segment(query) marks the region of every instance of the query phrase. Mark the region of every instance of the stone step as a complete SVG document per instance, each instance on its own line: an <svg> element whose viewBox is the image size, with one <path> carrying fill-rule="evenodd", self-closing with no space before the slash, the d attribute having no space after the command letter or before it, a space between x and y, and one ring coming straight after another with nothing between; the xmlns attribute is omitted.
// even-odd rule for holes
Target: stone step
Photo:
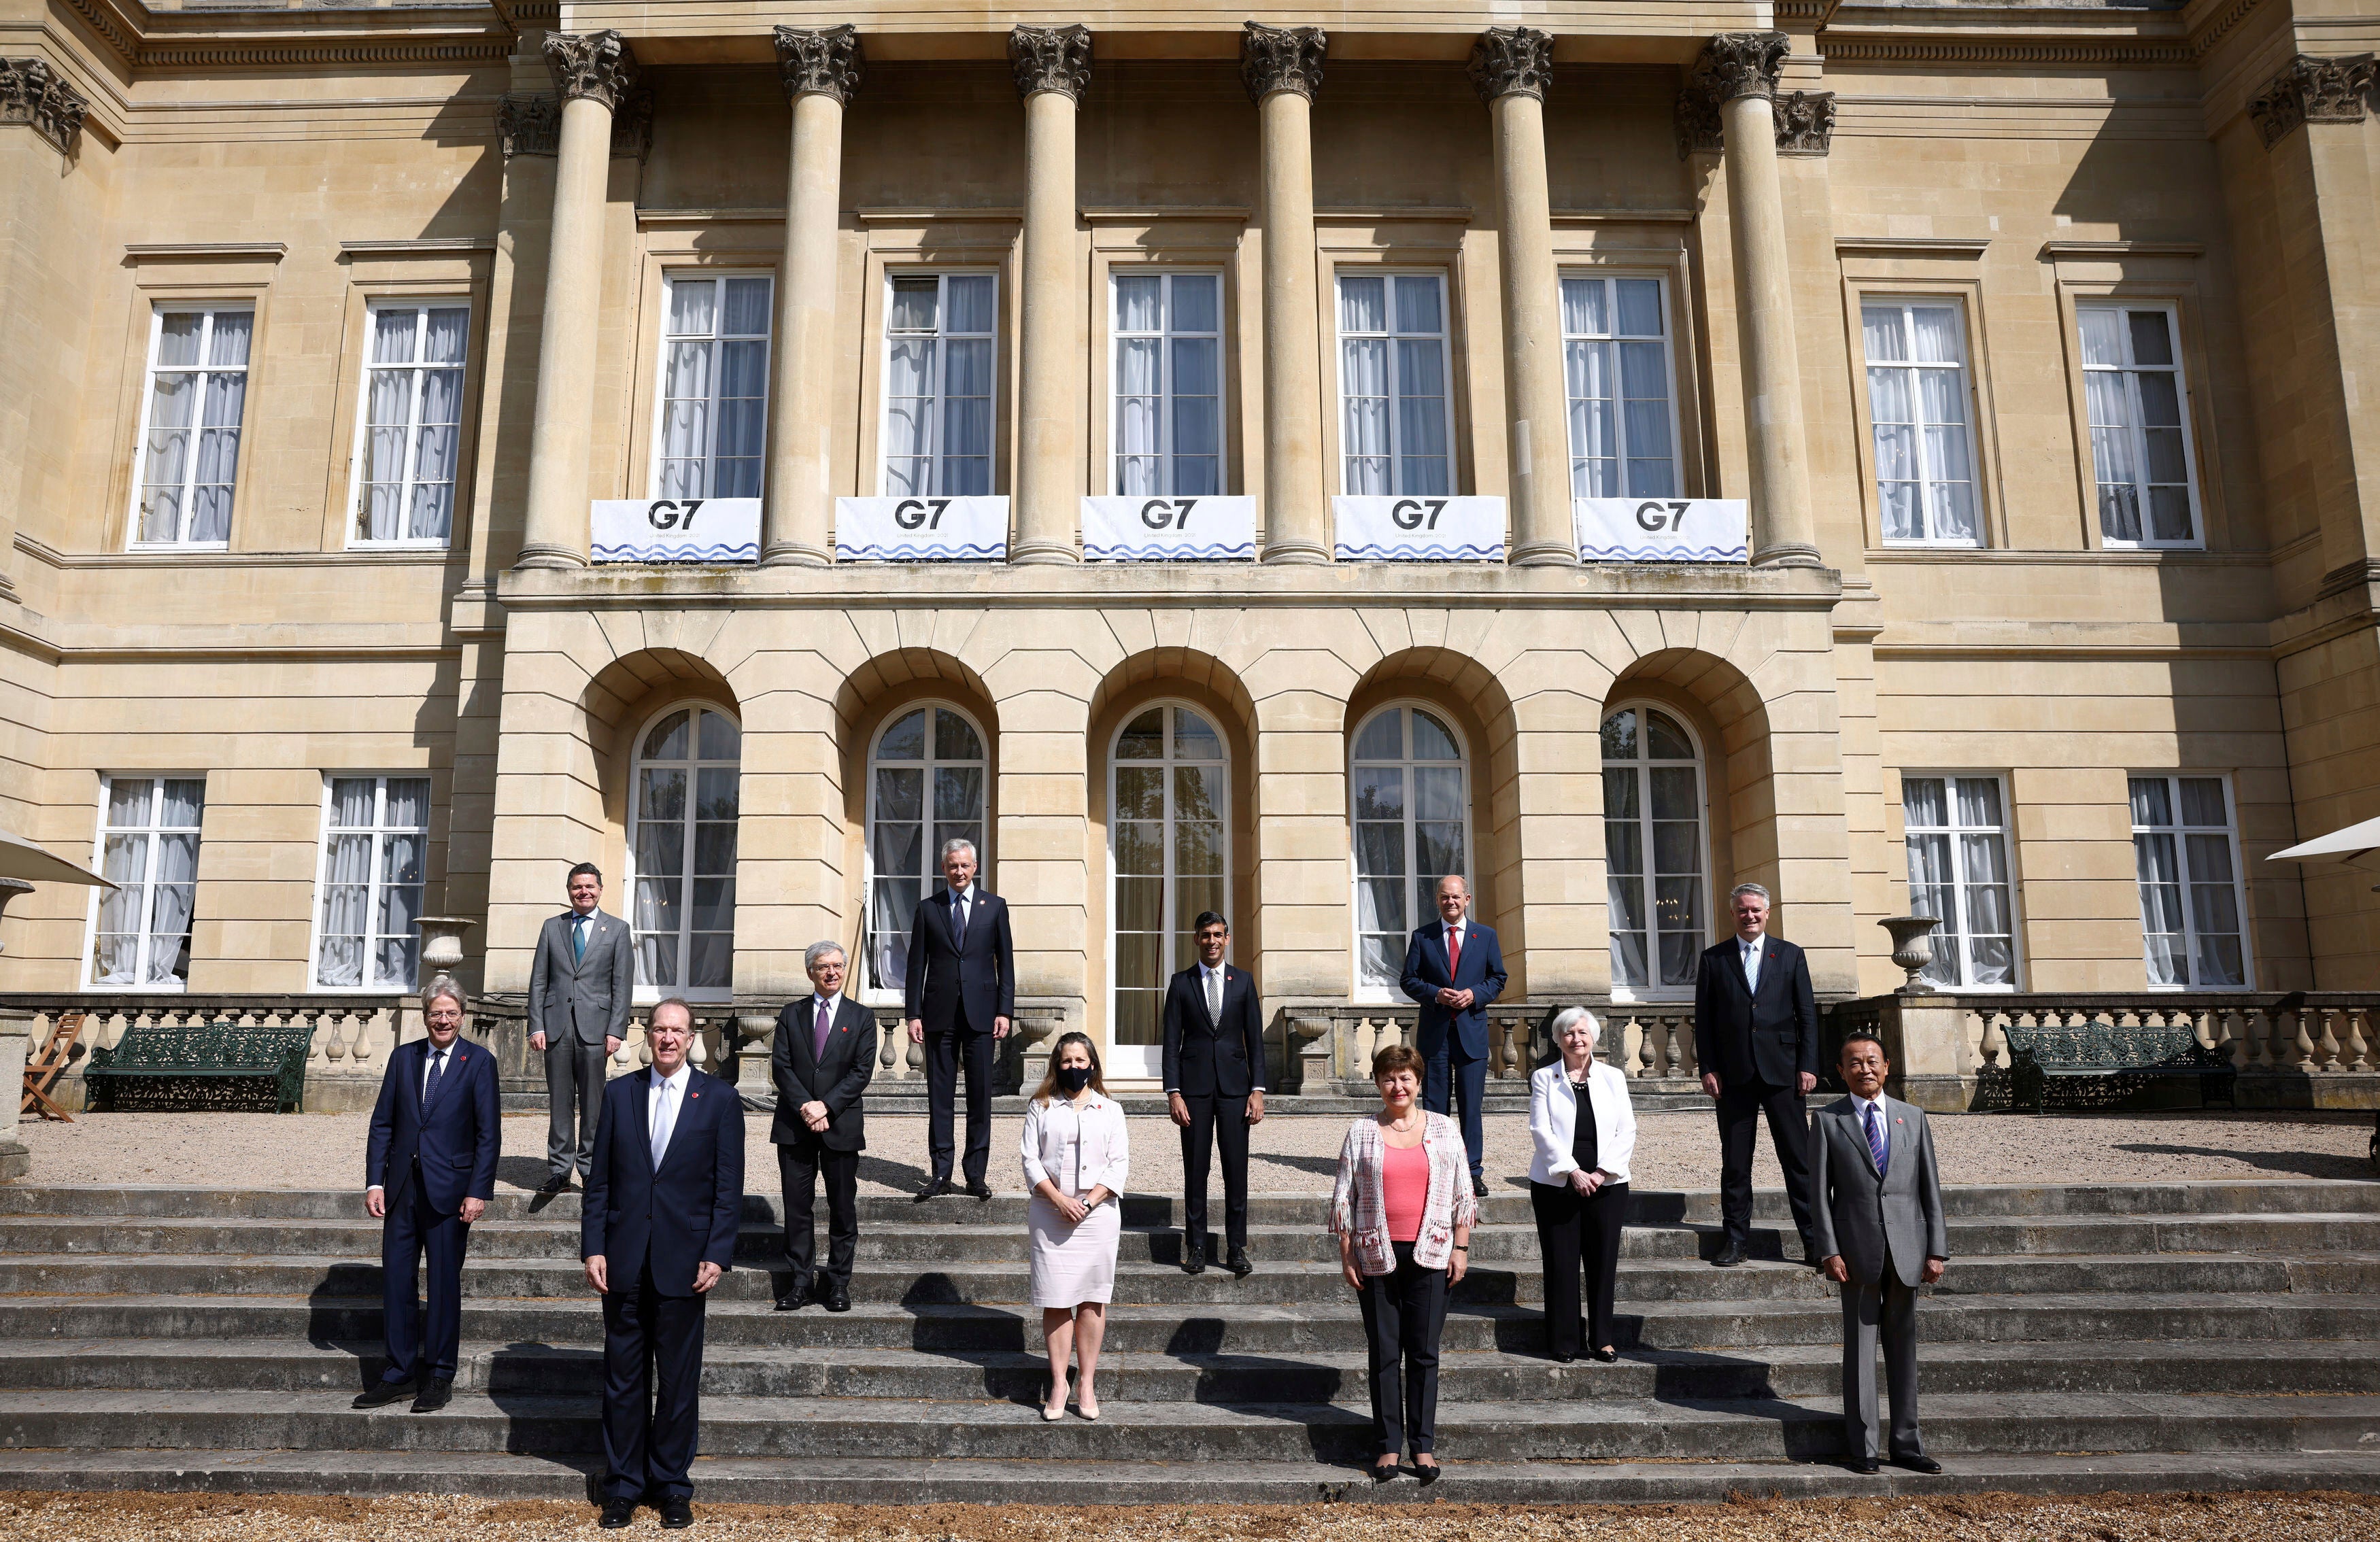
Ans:
<svg viewBox="0 0 2380 1542"><path fill-rule="evenodd" d="M1355 1402L1229 1405L1184 1402L1103 1403L1103 1419L1045 1424L1032 1407L1002 1401L706 1398L701 1445L710 1455L1015 1461L1350 1461L1370 1452L1369 1411ZM0 1391L0 1447L345 1451L365 1448L490 1452L589 1451L599 1444L600 1404L593 1396L462 1394L438 1414L350 1410L346 1392ZM2316 1395L2290 1398L2056 1393L1936 1397L1923 1411L1928 1449L1941 1455L2079 1451L2353 1451L2380 1442L2380 1397ZM1840 1453L1841 1411L1827 1398L1440 1403L1438 1447L1451 1462L1476 1452L1516 1462L1816 1460Z"/></svg>
<svg viewBox="0 0 2380 1542"><path fill-rule="evenodd" d="M2380 1394L2380 1341L2324 1342L2317 1354L2286 1358L2262 1343L2199 1343L2182 1356L2168 1343L2060 1344L1928 1343L1920 1383L1927 1396L2020 1392ZM356 1391L377 1381L386 1365L379 1341L57 1339L0 1342L0 1390ZM1841 1358L1836 1345L1798 1345L1734 1353L1631 1350L1618 1363L1556 1365L1536 1353L1451 1349L1441 1362L1442 1396L1463 1402L1521 1402L1600 1398L1705 1399L1828 1396L1839 1388ZM705 1396L1030 1401L1046 1395L1047 1360L1032 1350L936 1350L710 1343L704 1361ZM1325 1402L1363 1396L1366 1362L1352 1337L1336 1348L1281 1355L1117 1351L1101 1357L1102 1396L1120 1402ZM602 1384L600 1345L517 1342L490 1349L467 1340L455 1383L463 1391L596 1394Z"/></svg>

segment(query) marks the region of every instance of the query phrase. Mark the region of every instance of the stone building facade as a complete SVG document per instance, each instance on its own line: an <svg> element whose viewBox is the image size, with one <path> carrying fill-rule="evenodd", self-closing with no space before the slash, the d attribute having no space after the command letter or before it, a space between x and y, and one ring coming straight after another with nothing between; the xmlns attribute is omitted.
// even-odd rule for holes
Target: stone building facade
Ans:
<svg viewBox="0 0 2380 1542"><path fill-rule="evenodd" d="M1392 1000L1393 948L1439 868L1463 870L1504 941L1514 1000L1668 1001L1738 880L1764 882L1830 995L1897 985L1882 917L1948 911L1943 983L1982 994L2370 989L2380 942L2363 880L2264 858L2378 810L2380 396L2357 383L2380 345L2370 0L2193 0L2186 5L1564 4L1259 14L1185 5L971 16L921 6L470 0L392 6L0 0L0 821L126 881L109 899L44 889L8 910L0 991L338 997L409 983L413 916L463 917L471 982L516 992L570 863L594 859L645 936L648 988L759 1004L798 989L805 944L837 937L885 992L931 847L964 831L1013 907L1026 996L1146 1073L1145 992L1211 902L1276 1015ZM1085 563L1084 499L1128 493L1252 498L1251 561ZM1743 500L1748 562L1581 562L1572 497ZM1336 560L1337 497L1351 493L1500 499L1500 561ZM687 565L590 561L595 501L757 497L757 559ZM909 493L1006 499L1004 562L856 563L839 501Z"/></svg>

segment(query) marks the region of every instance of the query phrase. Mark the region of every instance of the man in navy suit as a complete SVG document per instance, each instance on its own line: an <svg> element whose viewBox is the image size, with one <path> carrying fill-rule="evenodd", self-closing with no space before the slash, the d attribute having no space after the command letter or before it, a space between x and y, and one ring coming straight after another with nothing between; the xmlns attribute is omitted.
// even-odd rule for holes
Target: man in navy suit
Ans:
<svg viewBox="0 0 2380 1542"><path fill-rule="evenodd" d="M603 1298L605 1360L603 1404L604 1500L599 1524L606 1530L625 1527L641 1498L655 1503L666 1529L691 1525L689 1466L696 1453L706 1295L733 1265L743 1189L744 1120L734 1086L694 1069L686 1061L693 1032L691 1007L673 997L654 1006L648 1024L650 1067L611 1081L605 1091L582 1213L582 1252L588 1281Z"/></svg>
<svg viewBox="0 0 2380 1542"><path fill-rule="evenodd" d="M1466 917L1472 897L1463 876L1447 875L1436 886L1436 903L1442 921L1422 927L1413 933L1402 971L1402 989L1420 1008L1415 1049L1425 1058L1424 1106L1429 1112L1451 1113L1451 1095L1460 1094L1461 1122L1475 1196L1486 1196L1482 1111L1489 1043L1485 1009L1499 997L1508 979L1495 931Z"/></svg>
<svg viewBox="0 0 2380 1542"><path fill-rule="evenodd" d="M1015 996L1014 949L1006 904L974 883L978 860L972 842L953 838L941 851L947 888L918 905L913 919L905 987L905 1015L910 1040L926 1046L931 1177L916 1196L921 1202L953 1192L953 1132L957 1075L964 1065L967 1085L966 1147L963 1168L966 1194L982 1201L992 1196L987 1182L991 1124L990 1075L996 1043L1012 1030Z"/></svg>
<svg viewBox="0 0 2380 1542"><path fill-rule="evenodd" d="M422 993L428 1038L401 1045L390 1058L368 1133L366 1208L382 1220L383 1329L387 1364L380 1381L354 1401L357 1409L378 1408L413 1391L412 1412L430 1412L447 1405L458 1362L461 1277L469 1230L492 1196L501 1140L498 1079L493 1054L460 1038L464 1009L461 988L441 975ZM416 1289L417 1269L426 1250L428 1260L426 1331Z"/></svg>
<svg viewBox="0 0 2380 1542"><path fill-rule="evenodd" d="M1721 1204L1724 1236L1715 1265L1730 1268L1745 1260L1753 1205L1752 1166L1759 1121L1766 1115L1805 1259L1810 1259L1813 1218L1808 1155L1809 1127L1805 1099L1816 1085L1818 1022L1812 982L1802 949L1766 934L1771 902L1765 887L1744 882L1730 894L1737 935L1705 951L1699 961L1694 1025L1703 1090L1715 1099L1722 1144Z"/></svg>
<svg viewBox="0 0 2380 1542"><path fill-rule="evenodd" d="M1246 1253L1248 1130L1264 1118L1265 1047L1258 1005L1251 977L1224 962L1230 941L1229 921L1216 912L1198 915L1193 929L1200 962L1171 977L1162 1014L1162 1075L1172 1119L1181 1127L1186 1195L1184 1268L1194 1275L1206 1269L1208 1176L1216 1147L1221 1150L1226 1204L1227 1269L1242 1279L1253 1271Z"/></svg>

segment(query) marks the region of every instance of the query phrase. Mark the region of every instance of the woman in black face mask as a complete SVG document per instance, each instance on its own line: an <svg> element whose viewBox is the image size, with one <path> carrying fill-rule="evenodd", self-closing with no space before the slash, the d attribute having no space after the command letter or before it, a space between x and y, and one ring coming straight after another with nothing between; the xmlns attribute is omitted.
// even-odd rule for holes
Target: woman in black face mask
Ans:
<svg viewBox="0 0 2380 1542"><path fill-rule="evenodd" d="M1031 1194L1028 1210L1031 1299L1041 1309L1052 1378L1042 1417L1054 1422L1065 1416L1069 1356L1077 1360L1076 1408L1087 1421L1100 1416L1093 1382L1108 1303L1111 1299L1121 1227L1120 1197L1128 1172L1126 1125L1121 1107L1105 1095L1096 1050L1086 1034L1072 1032L1061 1037L1051 1054L1049 1074L1028 1104L1021 1144L1024 1176Z"/></svg>

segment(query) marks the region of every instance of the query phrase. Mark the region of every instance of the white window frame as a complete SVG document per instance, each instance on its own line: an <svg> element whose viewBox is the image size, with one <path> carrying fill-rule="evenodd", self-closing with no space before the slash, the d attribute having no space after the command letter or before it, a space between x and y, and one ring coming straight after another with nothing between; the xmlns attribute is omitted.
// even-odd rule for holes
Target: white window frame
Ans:
<svg viewBox="0 0 2380 1542"><path fill-rule="evenodd" d="M127 550L135 552L226 551L229 546L229 528L222 540L201 541L188 540L202 425L208 376L237 371L245 377L235 455L233 494L236 516L239 470L246 454L246 417L256 359L258 305L249 301L219 304L154 304L152 309L128 512ZM141 499L147 481L148 461L164 321L167 315L204 315L196 365L171 372L197 374L192 421L187 428L191 437L177 511L177 537L170 541L151 541L141 539ZM237 367L208 364L216 316L237 313L250 318L249 361Z"/></svg>
<svg viewBox="0 0 2380 1542"><path fill-rule="evenodd" d="M2231 777L2228 773L2204 771L2127 771L2127 823L2135 840L2142 833L2165 833L2174 837L2183 926L2184 960L2194 975L2199 934L2189 893L2197 881L2191 877L2186 835L2215 833L2212 826L2182 824L2180 783L2185 780L2212 780L2221 784L2227 822L2222 832L2228 842L2235 910L2239 917L2242 979L2238 985L2205 985L2192 981L2176 985L2149 982L2146 989L2160 993L2249 992L2255 989L2255 953L2239 834L2238 808ZM2167 783L2168 801L2175 821L2172 825L2143 827L2131 822L2130 783L2132 780L2158 780ZM2142 935L2144 971L2146 966L2147 917L2143 907L2137 911ZM2140 899L2136 856L2134 884L2136 905Z"/></svg>
<svg viewBox="0 0 2380 1542"><path fill-rule="evenodd" d="M1616 328L1618 320L1616 280L1650 280L1658 285L1668 419L1672 490L1665 494L1628 491L1612 496L1680 498L1684 496L1684 455L1678 402L1678 376L1670 287L1666 274L1654 272L1572 267L1557 271L1557 323L1561 331L1561 363L1566 407L1563 436L1572 497L1596 495L1578 492L1579 446L1571 441L1570 428L1579 398L1570 396L1569 351L1573 342L1619 344L1649 340L1614 331L1602 338L1568 333L1565 309L1560 302L1560 285L1574 280L1600 281L1607 285L1607 315ZM1612 398L1621 407L1617 420L1620 476L1626 484L1630 461L1624 405L1628 398L1622 395ZM1615 361L1614 379L1620 378Z"/></svg>
<svg viewBox="0 0 2380 1542"><path fill-rule="evenodd" d="M1228 372L1224 357L1229 336L1223 274L1219 269L1133 264L1110 268L1109 488L1115 496L1128 495L1123 489L1122 357L1125 341L1156 338L1160 344L1161 384L1158 395L1160 447L1156 455L1164 486L1145 496L1182 496L1175 482L1173 341L1178 338L1213 341L1216 350L1216 476L1213 492L1197 496L1222 495L1230 486L1228 456ZM1159 333L1125 330L1121 309L1122 279L1152 276L1162 278L1164 326ZM1173 285L1177 278L1196 278L1213 282L1216 291L1216 329L1213 333L1184 332L1174 326Z"/></svg>
<svg viewBox="0 0 2380 1542"><path fill-rule="evenodd" d="M654 379L651 431L647 482L649 498L663 498L662 477L666 455L671 350L675 342L698 340L670 332L674 290L677 283L759 279L768 284L768 329L759 334L712 332L707 340L713 345L710 394L706 398L705 443L700 459L703 498L726 495L714 493L720 420L720 344L729 341L761 343L761 436L758 455L761 474L760 488L748 496L765 496L769 451L767 440L770 407L769 393L773 383L775 296L776 274L769 269L686 267L664 270L658 328L657 368ZM723 304L715 309L715 316L724 319Z"/></svg>
<svg viewBox="0 0 2380 1542"><path fill-rule="evenodd" d="M393 297L368 301L348 497L346 546L361 550L446 550L453 544L454 531L463 514L464 458L468 424L469 366L473 317L468 297L424 298ZM458 375L455 474L450 485L447 535L431 538L399 537L377 540L360 533L370 463L370 407L374 375L402 370L410 376L399 498L400 524L409 522L412 495L419 483L415 477L424 378L431 372L451 370ZM407 364L379 364L370 358L379 314L393 310L412 310L416 317L414 360ZM453 364L423 362L421 357L427 339L428 312L438 309L465 310L464 359Z"/></svg>
<svg viewBox="0 0 2380 1542"><path fill-rule="evenodd" d="M1232 851L1235 768L1228 726L1210 710L1185 699L1167 697L1137 703L1123 715L1109 738L1107 758L1107 913L1104 937L1108 1031L1103 1058L1109 1075L1139 1079L1161 1076L1161 1044L1123 1045L1117 1038L1117 998L1121 984L1117 972L1116 947L1120 910L1116 886L1123 878L1114 848L1118 826L1116 790L1121 767L1161 765L1170 772L1164 779L1165 815L1161 821L1164 870L1161 876L1160 936L1169 939L1185 928L1175 912L1173 826L1175 822L1172 767L1181 764L1220 764L1221 881L1228 916L1233 881ZM1165 759L1123 762L1116 754L1123 732L1153 708L1176 709L1193 713L1215 732L1223 751L1220 762L1177 759L1174 753L1174 719L1165 718ZM1165 978L1170 978L1172 969L1160 967L1160 1013Z"/></svg>
<svg viewBox="0 0 2380 1542"><path fill-rule="evenodd" d="M1707 947L1715 924L1707 751L1694 725L1673 706L1649 698L1629 698L1608 704L1597 718L1597 773L1604 771L1601 750L1601 725L1622 710L1658 711L1683 733L1694 754L1698 905L1704 916L1701 943ZM1644 987L1622 985L1612 972L1612 1000L1617 1002L1653 1003L1693 1000L1695 983L1691 978L1680 985L1663 985L1658 978L1660 970L1657 880L1649 774L1640 781L1638 823L1641 829L1644 868L1634 880L1645 886L1648 981ZM1627 764L1633 772L1674 763L1645 755ZM1649 744L1640 718L1640 747ZM1607 951L1612 927L1607 915ZM1598 807L1597 818L1609 820Z"/></svg>
<svg viewBox="0 0 2380 1542"><path fill-rule="evenodd" d="M2091 472L2090 499L2093 526L2103 549L2122 551L2197 550L2205 545L2205 517L2195 450L2192 403L2184 355L2184 340L2177 304L2168 300L2128 301L2113 296L2077 301L2074 325L2077 365L2084 376L2082 405L2084 444ZM2138 383L2140 374L2170 372L2174 382L2181 436L2191 529L2187 540L2161 540L2152 538L2144 419ZM2098 492L2101 481L2090 416L2088 380L2092 374L2120 373L2124 378L2131 449L2139 474L2132 482L2143 534L2137 540L2107 537ZM2090 365L2082 336L2082 316L2091 311L2154 311L2166 316L2173 356L2172 365L2139 366L2131 362L2131 340L2129 324L2119 325L2126 362L2120 366Z"/></svg>
<svg viewBox="0 0 2380 1542"><path fill-rule="evenodd" d="M334 835L364 833L370 838L371 861L366 885L367 926L376 924L386 882L383 836L417 832L423 838L425 896L428 874L427 848L434 787L431 771L423 770L392 771L323 771L317 868L310 929L307 990L310 993L382 996L409 993L416 987L412 977L395 984L374 984L371 976L376 957L373 943L382 933L367 931L363 977L353 987L324 984L321 977L323 913ZM366 826L334 826L334 791L336 781L374 781L372 824ZM388 783L394 780L432 783L432 795L423 800L423 825L390 825L386 816Z"/></svg>
<svg viewBox="0 0 2380 1542"><path fill-rule="evenodd" d="M939 844L932 833L938 821L931 816L935 770L943 767L975 767L982 770L982 837L977 842L978 885L993 892L990 852L992 773L991 741L974 714L949 699L929 698L905 703L886 714L870 737L868 748L862 872L861 967L853 974L864 1005L904 1005L905 987L882 984L877 979L871 941L877 890L876 833L879 814L876 774L882 738L889 729L918 710L947 710L961 720L975 733L985 756L979 760L948 759L934 756L931 718L927 723L927 756L920 761L892 761L895 767L920 767L924 772L922 825L929 862L919 903L929 900L941 880Z"/></svg>
<svg viewBox="0 0 2380 1542"><path fill-rule="evenodd" d="M184 993L189 987L183 979L146 980L151 915L156 880L157 834L188 832L192 827L161 825L156 822L164 783L171 781L207 781L206 772L161 771L102 774L100 781L91 871L103 874L106 843L110 833L140 833L148 837L142 872L141 949L134 982L108 983L96 978L94 965L103 891L95 887L90 891L80 970L82 990L128 995ZM149 823L137 827L114 827L107 822L113 787L117 781L142 781L152 783ZM202 791L199 856L203 862L204 795ZM194 868L191 886L195 894L199 880ZM196 911L194 896L191 931L195 934Z"/></svg>
<svg viewBox="0 0 2380 1542"><path fill-rule="evenodd" d="M1405 937L1437 917L1416 891L1416 818L1412 772L1415 767L1440 768L1452 764L1462 777L1463 863L1459 875L1475 896L1473 798L1475 785L1471 751L1465 735L1445 709L1421 698L1402 698L1385 704L1366 715L1348 743L1349 790L1348 813L1350 833L1349 888L1352 950L1351 997L1359 1004L1406 1003L1400 988L1370 986L1363 977L1360 889L1365 880L1357 834L1354 774L1356 767L1398 767L1404 772L1405 807L1402 821L1406 868L1402 877L1411 905L1420 907L1408 912ZM1401 722L1401 758L1395 760L1358 759L1355 748L1374 722L1386 713L1402 710L1425 711L1446 731L1459 753L1457 761L1419 760L1413 758L1410 722Z"/></svg>
<svg viewBox="0 0 2380 1542"><path fill-rule="evenodd" d="M728 876L738 884L734 905L741 910L741 738L745 728L739 714L713 699L694 698L675 701L646 716L630 745L626 818L625 885L623 912L630 929L630 945L636 949L645 935L638 928L637 881L642 771L650 765L684 767L687 771L686 816L681 821L686 832L678 877L684 886L681 904L685 923L676 933L678 983L671 986L649 985L637 977L632 989L636 1005L650 1005L674 994L691 1003L722 1003L733 1000L733 944L731 941L731 976L728 987L694 987L688 984L692 936L700 929L692 926L698 819L694 818L700 766L720 764L699 759L699 716L689 722L689 755L685 759L652 761L644 754L644 746L654 729L675 712L715 712L735 726L739 735L737 839L739 872Z"/></svg>
<svg viewBox="0 0 2380 1542"><path fill-rule="evenodd" d="M1997 771L1929 769L1901 771L1904 835L1903 868L1913 895L1917 885L1908 870L1907 838L1912 829L1906 822L1906 785L1911 781L1938 781L1945 783L1945 807L1952 822L1943 826L1913 826L1915 833L1946 835L1951 856L1951 885L1957 915L1944 919L1954 926L1961 947L1973 935L1967 908L1969 882L1962 836L1990 833L2000 837L2008 898L2010 961L2009 982L1998 985L1942 982L1929 971L1925 977L1951 994L2010 994L2022 990L2025 965L2020 885L2015 869L2015 840L2007 778ZM1961 825L1957 822L1956 782L1962 780L1988 780L1998 786L2001 824L1992 828ZM1941 963L1942 932L1932 934L1937 964ZM1958 965L1962 975L1966 965L1962 955Z"/></svg>
<svg viewBox="0 0 2380 1542"><path fill-rule="evenodd" d="M875 488L878 496L893 496L889 487L892 350L896 335L892 325L895 281L931 278L938 281L935 338L939 344L957 340L990 342L993 360L986 407L990 431L987 447L987 496L998 486L1000 464L1000 339L1003 299L998 269L964 265L904 270L885 269L880 297L882 322L880 327ZM992 282L991 327L988 332L953 333L943 323L949 313L947 295L950 279L980 276ZM949 453L941 418L947 400L948 349L936 347L933 391L935 416L930 487L916 496L959 496L947 492L944 481ZM900 336L923 336L929 334L904 333Z"/></svg>
<svg viewBox="0 0 2380 1542"><path fill-rule="evenodd" d="M1862 384L1867 410L1871 467L1870 486L1877 503L1877 539L1884 545L1898 549L1979 550L1987 545L1983 476L1978 452L1977 422L1979 407L1964 301L1954 296L1882 292L1858 295L1862 342ZM1913 405L1923 400L1915 376L1923 370L1956 369L1964 418L1959 427L1965 437L1969 488L1974 531L1971 538L1948 537L1933 533L1931 491L1949 483L1937 477L1922 419L1913 419L1918 514L1928 533L1915 538L1886 534L1881 453L1875 442L1877 423L1872 371L1899 369L1907 376L1908 399ZM1879 361L1866 358L1864 313L1869 307L1890 307L1901 312L1904 337L1914 341L1915 332L1911 312L1914 308L1947 309L1953 313L1958 357L1956 365L1912 359Z"/></svg>
<svg viewBox="0 0 2380 1542"><path fill-rule="evenodd" d="M1451 496L1460 491L1462 480L1456 418L1455 360L1451 336L1451 287L1446 269L1366 266L1342 268L1334 272L1330 297L1339 437L1336 487L1342 495L1349 494L1348 462L1358 457L1350 448L1352 439L1345 364L1348 340L1379 338L1388 342L1387 448L1390 496ZM1398 404L1403 401L1397 341L1436 340L1441 348L1446 420L1446 492L1419 493L1402 485L1402 428ZM1440 325L1436 333L1401 331L1396 326L1394 286L1398 278L1429 278L1438 285ZM1345 327L1342 289L1346 280L1379 277L1387 283L1386 331L1349 333Z"/></svg>

